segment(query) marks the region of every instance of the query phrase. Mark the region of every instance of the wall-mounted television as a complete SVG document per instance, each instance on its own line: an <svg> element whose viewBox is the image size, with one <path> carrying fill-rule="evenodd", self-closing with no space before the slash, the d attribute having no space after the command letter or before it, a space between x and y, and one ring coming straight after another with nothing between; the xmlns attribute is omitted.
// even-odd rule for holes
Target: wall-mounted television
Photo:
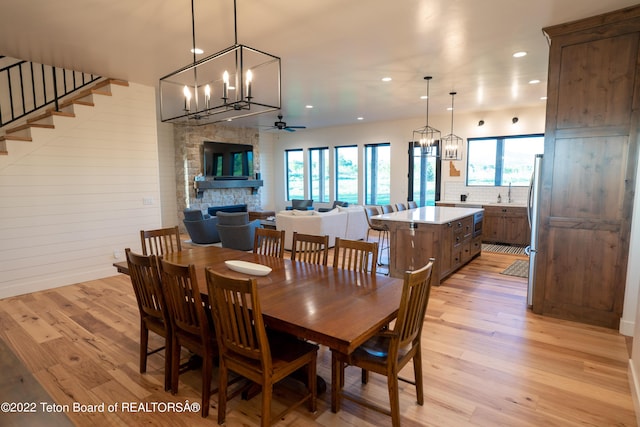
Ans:
<svg viewBox="0 0 640 427"><path fill-rule="evenodd" d="M203 159L204 173L205 177L210 177L226 179L246 179L253 176L254 172L253 157L253 145L239 144L205 141L203 144Z"/></svg>

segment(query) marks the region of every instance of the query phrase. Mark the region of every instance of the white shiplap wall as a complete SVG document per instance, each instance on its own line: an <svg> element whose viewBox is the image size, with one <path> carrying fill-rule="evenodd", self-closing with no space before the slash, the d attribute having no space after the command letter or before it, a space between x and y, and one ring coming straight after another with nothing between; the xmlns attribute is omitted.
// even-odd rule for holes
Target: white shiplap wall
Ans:
<svg viewBox="0 0 640 427"><path fill-rule="evenodd" d="M14 142L9 145L9 155L0 160L0 298L41 290L108 276L115 274L112 262L123 259L125 246L140 251L139 230L145 228L158 228L161 224L157 132L154 88L132 84L128 87L112 86L113 96L94 96L95 107L75 106L75 118L55 117L55 129L36 129L32 131L33 142ZM153 203L145 205L144 199Z"/></svg>

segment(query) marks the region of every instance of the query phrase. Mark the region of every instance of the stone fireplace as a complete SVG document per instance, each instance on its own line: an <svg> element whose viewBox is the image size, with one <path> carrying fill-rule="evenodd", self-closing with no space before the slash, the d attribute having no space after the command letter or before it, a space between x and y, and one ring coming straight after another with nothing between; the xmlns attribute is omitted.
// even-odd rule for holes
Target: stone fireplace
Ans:
<svg viewBox="0 0 640 427"><path fill-rule="evenodd" d="M231 188L201 188L197 190L194 185L196 178L200 179L203 172L203 141L211 141L244 144L249 144L253 146L254 172L260 173L260 155L259 132L255 129L219 126L214 124L199 126L179 125L174 125L177 199L178 218L182 220L182 212L187 207L202 210L205 214L208 207L241 204L246 204L249 211L260 210L261 200L260 189L255 180L245 181L247 184L236 182L227 186Z"/></svg>

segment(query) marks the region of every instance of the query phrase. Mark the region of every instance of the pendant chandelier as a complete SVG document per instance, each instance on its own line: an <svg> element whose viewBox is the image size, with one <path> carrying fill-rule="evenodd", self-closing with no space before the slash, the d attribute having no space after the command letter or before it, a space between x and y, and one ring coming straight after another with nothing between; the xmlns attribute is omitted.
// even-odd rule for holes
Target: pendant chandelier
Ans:
<svg viewBox="0 0 640 427"><path fill-rule="evenodd" d="M459 137L453 133L453 125L454 103L454 96L458 93L454 92L450 92L451 98L451 132L447 135L442 138L442 160L462 160L462 153L463 139Z"/></svg>
<svg viewBox="0 0 640 427"><path fill-rule="evenodd" d="M433 157L438 157L438 147L441 137L441 132L438 130L430 126L428 121L429 117L429 84L432 77L430 76L423 77L427 82L427 91L426 95L427 99L426 116L426 125L422 128L413 131L413 141L420 144L422 156Z"/></svg>
<svg viewBox="0 0 640 427"><path fill-rule="evenodd" d="M238 44L236 0L233 4L234 22L234 45L200 60L196 61L195 25L194 0L191 1L193 63L186 66L161 78L159 83L160 93L160 112L162 122L185 123L198 125L231 120L277 110L281 108L281 61L278 57L244 45Z"/></svg>

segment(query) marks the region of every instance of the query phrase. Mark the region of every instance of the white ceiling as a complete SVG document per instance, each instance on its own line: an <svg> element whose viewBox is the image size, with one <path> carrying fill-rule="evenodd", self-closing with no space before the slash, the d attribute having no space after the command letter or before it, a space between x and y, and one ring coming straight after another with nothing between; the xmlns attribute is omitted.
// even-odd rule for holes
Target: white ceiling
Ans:
<svg viewBox="0 0 640 427"><path fill-rule="evenodd" d="M546 92L548 46L542 28L634 5L638 0L246 0L237 0L238 20L238 42L282 58L283 112L288 125L305 125L312 128L356 123L359 115L367 122L425 116L426 104L420 97L426 93L425 75L433 76L430 86L430 114L442 113L451 103L450 91L458 91L455 100L456 111L483 111L512 108L516 115L519 107L539 105ZM159 78L192 62L191 1L185 0L1 0L0 5L0 55L69 68L157 87ZM234 44L233 0L195 0L196 45L205 50L204 57ZM276 120L276 112L246 120L246 125L271 124ZM512 53L523 50L529 52L525 58L513 59ZM537 78L543 82L534 86L527 82ZM388 84L381 81L385 75L393 78Z"/></svg>

